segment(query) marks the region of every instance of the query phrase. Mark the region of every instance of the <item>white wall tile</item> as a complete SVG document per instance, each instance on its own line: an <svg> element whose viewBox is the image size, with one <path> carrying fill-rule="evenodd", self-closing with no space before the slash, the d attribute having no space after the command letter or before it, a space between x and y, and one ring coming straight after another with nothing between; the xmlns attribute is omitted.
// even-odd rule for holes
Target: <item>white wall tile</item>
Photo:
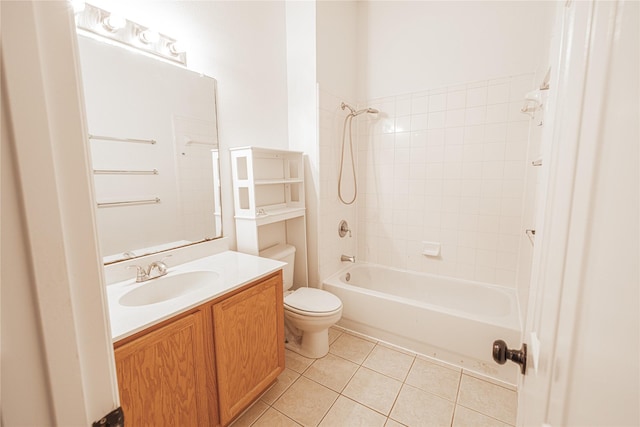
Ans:
<svg viewBox="0 0 640 427"><path fill-rule="evenodd" d="M421 93L416 96L412 96L411 101L411 115L423 114L428 112L428 97Z"/></svg>
<svg viewBox="0 0 640 427"><path fill-rule="evenodd" d="M485 125L473 125L471 126L466 126L464 133L464 143L474 143L483 142L485 135Z"/></svg>
<svg viewBox="0 0 640 427"><path fill-rule="evenodd" d="M486 116L486 123L502 123L506 122L508 118L509 108L509 103L503 103L501 104L487 105Z"/></svg>
<svg viewBox="0 0 640 427"><path fill-rule="evenodd" d="M446 109L448 110L461 109L465 108L466 104L466 92L467 91L463 90L456 91L447 93L446 105Z"/></svg>
<svg viewBox="0 0 640 427"><path fill-rule="evenodd" d="M357 216L359 223L357 248L361 259L397 267L514 286L518 267L519 244L522 232L522 202L525 174L529 161L527 153L530 125L527 117L516 113L522 97L512 99L512 91L531 83L530 75L510 77L380 99L370 105L385 111L371 126L360 127L360 132L372 132L371 136L359 143L359 184L364 194L359 201ZM323 155L322 170L337 176L336 162L339 155L339 137L324 138L321 132L321 143L335 148ZM442 258L426 258L420 254L422 240L440 241L442 245ZM332 187L337 185L337 177L327 180Z"/></svg>
<svg viewBox="0 0 640 427"><path fill-rule="evenodd" d="M431 112L443 111L447 109L446 108L447 95L445 93L441 94L432 95L428 97L428 111Z"/></svg>
<svg viewBox="0 0 640 427"><path fill-rule="evenodd" d="M447 110L446 113L445 126L448 127L463 126L465 123L465 108L453 110Z"/></svg>
<svg viewBox="0 0 640 427"><path fill-rule="evenodd" d="M506 144L503 142L490 142L483 144L483 152L482 161L503 161L505 156L505 148Z"/></svg>
<svg viewBox="0 0 640 427"><path fill-rule="evenodd" d="M527 141L529 134L531 121L517 121L515 122L511 122L507 124L506 137L508 141Z"/></svg>
<svg viewBox="0 0 640 427"><path fill-rule="evenodd" d="M483 144L465 144L463 148L463 162L465 163L478 162L483 159ZM464 174L464 165L463 167L463 176Z"/></svg>
<svg viewBox="0 0 640 427"><path fill-rule="evenodd" d="M411 136L410 132L402 131L396 131L394 141L393 139L394 146L396 149L401 148L409 148L411 145L410 140L410 136Z"/></svg>
<svg viewBox="0 0 640 427"><path fill-rule="evenodd" d="M465 125L470 126L483 124L485 120L486 110L486 106L480 106L478 107L473 107L465 109Z"/></svg>
<svg viewBox="0 0 640 427"><path fill-rule="evenodd" d="M445 124L445 113L444 111L440 111L438 112L430 112L428 115L428 129L436 129L443 128Z"/></svg>
<svg viewBox="0 0 640 427"><path fill-rule="evenodd" d="M453 127L451 128L445 128L445 145L460 145L464 143L464 127Z"/></svg>
<svg viewBox="0 0 640 427"><path fill-rule="evenodd" d="M411 111L412 103L411 96L404 96L396 98L395 115L400 116L410 115Z"/></svg>
<svg viewBox="0 0 640 427"><path fill-rule="evenodd" d="M409 132L411 129L411 116L407 115L408 116L397 117L395 121L395 132Z"/></svg>
<svg viewBox="0 0 640 427"><path fill-rule="evenodd" d="M445 145L444 163L451 162L462 162L463 154L463 145Z"/></svg>
<svg viewBox="0 0 640 427"><path fill-rule="evenodd" d="M485 125L484 141L489 142L499 142L505 140L506 136L507 125L504 123L494 123Z"/></svg>
<svg viewBox="0 0 640 427"><path fill-rule="evenodd" d="M419 113L421 114L412 115L410 118L410 127L411 131L419 131L427 129L428 125L428 113Z"/></svg>
<svg viewBox="0 0 640 427"><path fill-rule="evenodd" d="M483 106L487 104L488 97L488 93L487 86L483 86L476 88L471 88L467 91L466 102L466 108L474 107Z"/></svg>
<svg viewBox="0 0 640 427"><path fill-rule="evenodd" d="M492 105L490 104L495 104L504 103L509 101L509 89L510 83L504 83L502 84L492 85L488 86L487 104Z"/></svg>
<svg viewBox="0 0 640 427"><path fill-rule="evenodd" d="M445 133L444 129L433 129L427 131L427 145L432 146L444 145L445 141Z"/></svg>
<svg viewBox="0 0 640 427"><path fill-rule="evenodd" d="M476 158L469 161L465 161L463 154L463 165L461 179L470 179L478 180L482 178L483 163L481 161L482 146L479 146L480 156L479 154Z"/></svg>
<svg viewBox="0 0 640 427"><path fill-rule="evenodd" d="M461 179L462 185L462 189L461 196L466 197L472 197L478 199L478 210L479 206L480 197L481 193L482 183L479 179L466 179L463 175L463 179Z"/></svg>

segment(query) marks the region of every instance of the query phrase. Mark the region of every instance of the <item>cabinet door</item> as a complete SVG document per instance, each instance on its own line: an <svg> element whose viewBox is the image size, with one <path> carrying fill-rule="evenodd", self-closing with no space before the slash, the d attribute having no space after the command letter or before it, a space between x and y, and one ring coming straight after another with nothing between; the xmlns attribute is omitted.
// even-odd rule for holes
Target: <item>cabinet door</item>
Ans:
<svg viewBox="0 0 640 427"><path fill-rule="evenodd" d="M206 372L205 360L203 356L203 314L197 311L119 347L115 351L116 365L120 398L127 426L208 426L209 422L207 403Z"/></svg>
<svg viewBox="0 0 640 427"><path fill-rule="evenodd" d="M239 414L274 381L284 368L284 330L282 277L280 273L213 306L215 349L220 418L222 425L227 425L235 416Z"/></svg>

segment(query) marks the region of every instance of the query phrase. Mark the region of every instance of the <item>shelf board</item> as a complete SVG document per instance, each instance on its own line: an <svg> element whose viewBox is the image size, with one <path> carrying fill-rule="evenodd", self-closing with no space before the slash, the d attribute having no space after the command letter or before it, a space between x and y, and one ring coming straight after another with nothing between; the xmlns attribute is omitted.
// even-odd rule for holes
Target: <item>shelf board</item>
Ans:
<svg viewBox="0 0 640 427"><path fill-rule="evenodd" d="M295 218L300 217L305 215L305 207L286 207L278 209L269 210L268 209L264 215L252 216L235 216L235 220L240 220L255 221L256 226L260 226L282 221Z"/></svg>
<svg viewBox="0 0 640 427"><path fill-rule="evenodd" d="M293 178L287 179L283 178L281 179L274 179L256 180L254 181L255 185L264 185L285 184L297 183L301 183L304 181L300 178Z"/></svg>

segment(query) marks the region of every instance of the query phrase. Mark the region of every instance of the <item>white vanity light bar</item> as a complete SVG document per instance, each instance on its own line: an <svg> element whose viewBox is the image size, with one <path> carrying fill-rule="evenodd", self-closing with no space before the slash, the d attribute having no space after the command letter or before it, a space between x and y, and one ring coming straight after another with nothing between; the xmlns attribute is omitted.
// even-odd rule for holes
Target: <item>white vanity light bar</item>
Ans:
<svg viewBox="0 0 640 427"><path fill-rule="evenodd" d="M87 3L86 2L84 8L76 12L76 27L107 39L119 42L128 46L163 58L176 63L186 66L186 53L183 47L178 41L139 24Z"/></svg>

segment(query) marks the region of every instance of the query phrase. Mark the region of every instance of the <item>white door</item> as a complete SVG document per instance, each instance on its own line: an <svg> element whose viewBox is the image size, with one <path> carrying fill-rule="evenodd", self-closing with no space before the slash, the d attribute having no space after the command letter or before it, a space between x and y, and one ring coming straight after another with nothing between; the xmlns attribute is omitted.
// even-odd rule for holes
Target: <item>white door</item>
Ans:
<svg viewBox="0 0 640 427"><path fill-rule="evenodd" d="M87 136L79 78L77 44L70 2L62 1L2 2L2 62L2 227L2 301L1 425L60 426L87 426L119 407L117 382L102 270L95 230L94 204L86 143Z"/></svg>
<svg viewBox="0 0 640 427"><path fill-rule="evenodd" d="M528 368L520 383L518 425L534 426L595 425L639 425L639 375L639 286L638 259L639 221L638 204L640 181L638 173L639 117L639 3L619 0L615 2L569 1L560 6L553 51L549 131L543 136L546 197L540 208L534 253L530 300L524 338L529 348Z"/></svg>

